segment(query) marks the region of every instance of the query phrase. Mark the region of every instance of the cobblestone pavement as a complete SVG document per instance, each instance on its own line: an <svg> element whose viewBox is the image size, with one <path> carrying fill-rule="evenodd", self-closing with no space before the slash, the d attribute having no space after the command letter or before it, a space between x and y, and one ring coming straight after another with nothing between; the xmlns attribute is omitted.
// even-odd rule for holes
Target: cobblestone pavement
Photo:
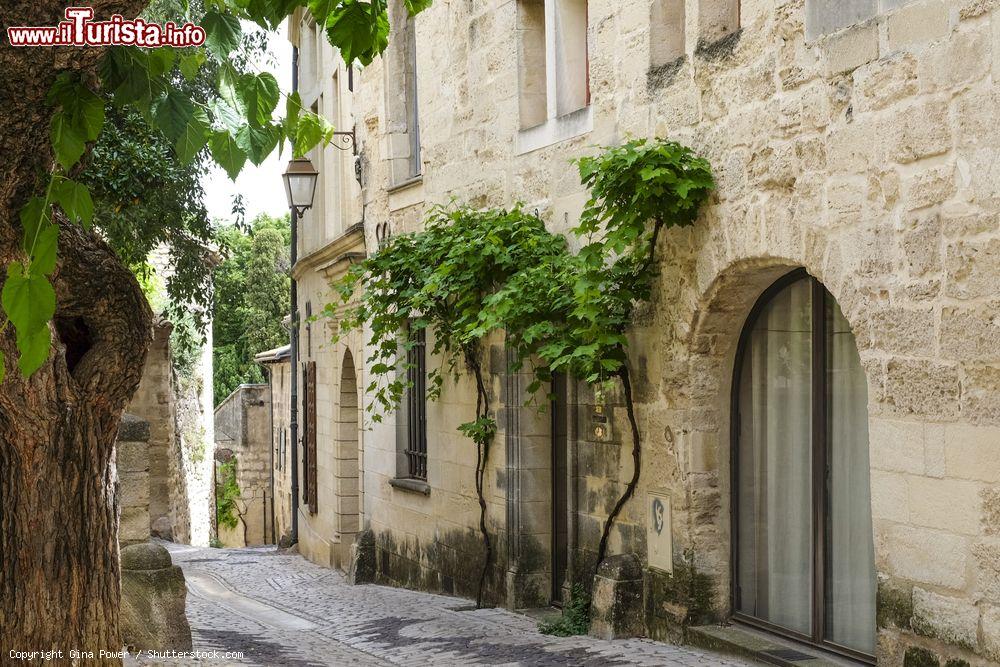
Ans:
<svg viewBox="0 0 1000 667"><path fill-rule="evenodd" d="M165 544L184 571L188 585L187 614L192 627L195 650L206 653L218 651L220 657L130 660L128 664L282 665L305 667L333 665L568 665L586 667L612 667L620 665L680 665L694 667L738 667L748 663L698 650L639 639L604 641L589 637L558 638L538 634L535 620L500 609L474 610L468 600L374 585L350 586L340 573L311 564L299 555L277 553L274 548L210 549ZM224 658L226 652L243 652L243 658Z"/></svg>

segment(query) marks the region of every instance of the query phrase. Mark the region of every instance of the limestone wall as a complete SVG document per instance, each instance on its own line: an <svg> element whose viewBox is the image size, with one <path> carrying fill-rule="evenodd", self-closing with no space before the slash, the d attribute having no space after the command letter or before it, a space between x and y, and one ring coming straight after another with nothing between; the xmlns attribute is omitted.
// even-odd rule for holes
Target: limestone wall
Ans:
<svg viewBox="0 0 1000 667"><path fill-rule="evenodd" d="M210 385L211 373L191 379L178 377L174 370L171 347L172 323L160 317L154 325L153 340L149 348L141 382L129 406L129 412L149 423L150 436L145 453L149 469L149 525L146 536L151 530L160 536L184 543L207 543L209 513L208 474L205 465L211 463L204 407L204 385ZM212 349L209 341L201 352Z"/></svg>
<svg viewBox="0 0 1000 667"><path fill-rule="evenodd" d="M742 0L738 33L707 8L721 3L687 1L681 58L653 66L652 53L669 30L651 19L650 3L589 2L588 28L590 107L530 130L521 130L516 49L519 2L436 3L416 20L423 178L404 189L388 190L390 153L384 106L389 94L381 60L362 70L355 98L364 169L368 246L375 247L375 225L388 222L396 234L417 228L425 206L452 198L481 207L526 202L556 231L574 224L585 197L569 159L631 136L665 136L689 144L712 161L720 188L695 228L667 233L661 247L662 274L651 304L636 320L633 363L646 462L638 495L659 491L673 501L674 571L692 575L708 589L710 606L698 615L722 617L730 612L729 396L736 339L755 299L775 278L802 265L834 294L854 330L868 379L874 530L880 584L880 663L899 665L909 647L978 664L1000 659L1000 548L996 516L1000 466L1000 360L996 338L998 215L996 77L1000 72L1000 15L990 1L859 3L873 8L855 17L818 16L811 0ZM449 589L440 574L464 552L449 547L473 535L477 512L469 473L475 455L454 428L472 413L470 386L446 385L441 401L430 408L430 496L391 488L394 433L388 423L365 435L364 515L383 539L383 562L391 571L393 558L420 565L406 583ZM614 395L601 401L613 417L608 441L575 443L575 545L583 563L614 496L631 472L627 450L616 445L626 426ZM678 579L650 575L647 622L656 636L670 636L692 601L674 588ZM642 502L628 505L610 549L646 554ZM490 478L491 520L505 524L502 459L498 450ZM576 423L592 429L590 399L582 397Z"/></svg>
<svg viewBox="0 0 1000 667"><path fill-rule="evenodd" d="M116 461L117 479L121 501L119 533L119 542L121 546L148 541L150 534L150 464L148 454L149 441L151 436L149 423L133 415L127 414L123 417L116 444Z"/></svg>
<svg viewBox="0 0 1000 667"><path fill-rule="evenodd" d="M225 530L219 525L219 538L224 546L256 546L275 542L271 521L271 460L270 387L265 384L255 385L241 385L215 410L214 417L216 459L236 460L236 480L240 490L235 510L239 523L236 529Z"/></svg>

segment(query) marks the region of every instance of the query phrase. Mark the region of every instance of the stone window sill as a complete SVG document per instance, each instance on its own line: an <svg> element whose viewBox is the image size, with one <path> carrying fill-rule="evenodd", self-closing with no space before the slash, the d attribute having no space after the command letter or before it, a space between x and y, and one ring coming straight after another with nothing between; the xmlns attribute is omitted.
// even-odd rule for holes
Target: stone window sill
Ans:
<svg viewBox="0 0 1000 667"><path fill-rule="evenodd" d="M430 496L431 487L425 482L421 480L409 478L395 478L389 480L389 484L394 488L420 494L426 496Z"/></svg>
<svg viewBox="0 0 1000 667"><path fill-rule="evenodd" d="M387 193L392 194L423 183L423 174L417 174L417 175L410 177L405 180L392 184L386 189Z"/></svg>
<svg viewBox="0 0 1000 667"><path fill-rule="evenodd" d="M516 154L521 155L579 136L589 133L593 128L593 106L588 106L581 109L548 120L542 124L519 131L516 140Z"/></svg>

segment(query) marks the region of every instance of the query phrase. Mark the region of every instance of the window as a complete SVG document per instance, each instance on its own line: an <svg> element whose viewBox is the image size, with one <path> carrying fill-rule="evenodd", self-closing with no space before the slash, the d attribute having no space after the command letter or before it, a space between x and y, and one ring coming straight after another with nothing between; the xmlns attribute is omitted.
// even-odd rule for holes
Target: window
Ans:
<svg viewBox="0 0 1000 667"><path fill-rule="evenodd" d="M650 63L652 67L661 67L675 62L685 55L685 0L653 0L650 13Z"/></svg>
<svg viewBox="0 0 1000 667"><path fill-rule="evenodd" d="M740 5L739 0L701 0L699 6L699 44L712 44L738 31L740 24Z"/></svg>
<svg viewBox="0 0 1000 667"><path fill-rule="evenodd" d="M519 0L517 7L517 21L520 125L524 130L588 107L590 103L589 68L589 56L587 40L588 20L587 0Z"/></svg>
<svg viewBox="0 0 1000 667"><path fill-rule="evenodd" d="M316 387L317 367L315 361L308 361L303 366L303 387L302 406L305 419L303 433L304 448L303 502L307 504L310 512L314 515L318 510L317 481L317 422Z"/></svg>
<svg viewBox="0 0 1000 667"><path fill-rule="evenodd" d="M408 384L405 399L406 408L404 453L405 461L405 477L426 481L427 477L427 431L426 408L426 336L423 328L409 334L410 345L406 353L406 369Z"/></svg>
<svg viewBox="0 0 1000 667"><path fill-rule="evenodd" d="M420 150L419 114L417 93L416 31L414 18L410 16L401 0L396 0L390 7L391 32L397 37L389 43L385 54L387 128L391 179L392 185L398 185L417 178L421 175L422 169Z"/></svg>
<svg viewBox="0 0 1000 667"><path fill-rule="evenodd" d="M837 303L819 282L800 270L781 279L761 297L750 316L740 342L734 384L733 451L735 616L740 620L871 661L875 646L875 576L869 476L867 386L852 332Z"/></svg>

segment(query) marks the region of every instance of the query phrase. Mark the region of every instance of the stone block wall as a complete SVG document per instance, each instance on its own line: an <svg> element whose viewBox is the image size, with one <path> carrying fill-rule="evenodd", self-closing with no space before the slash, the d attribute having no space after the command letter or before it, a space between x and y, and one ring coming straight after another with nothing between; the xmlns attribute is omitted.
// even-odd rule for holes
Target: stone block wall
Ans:
<svg viewBox="0 0 1000 667"><path fill-rule="evenodd" d="M612 538L612 553L635 552L646 568L647 629L654 637L678 637L686 624L727 617L730 612L730 393L737 338L756 299L775 279L802 266L835 296L854 332L868 380L872 510L879 585L879 663L900 666L909 654L986 666L1000 660L1000 535L996 520L1000 482L1000 368L995 321L1000 239L1000 129L996 108L1000 70L1000 7L982 0L822 3L805 0L742 0L734 27L722 2L687 0L682 55L667 65L652 62L651 44L663 33L647 3L588 2L589 109L539 132L522 126L517 52L522 2L435 3L415 21L423 177L404 189L391 189L384 107L391 83L378 60L360 72L354 100L363 168L367 247L376 247L375 226L388 224L394 234L417 230L426 207L453 198L474 206L509 206L518 200L537 210L552 231L574 225L586 197L569 159L632 136L672 138L689 145L712 162L719 188L696 226L666 233L660 249L661 274L650 304L641 310L630 336L645 463L636 499L654 491L672 500L673 575L647 568L642 503L630 502ZM364 520L376 532L388 570L409 573L391 580L463 593L441 576L472 541L479 514L471 484L474 455L455 427L474 412L470 381L448 384L429 412L429 496L391 487L397 451L392 423L378 425L364 435ZM620 485L631 475L623 411L614 395L595 401L583 392L575 401L573 538L580 571ZM489 514L499 541L506 543L507 472L502 447L491 458ZM597 405L610 418L605 435L592 437Z"/></svg>
<svg viewBox="0 0 1000 667"><path fill-rule="evenodd" d="M146 541L150 538L150 467L148 453L149 443L151 436L149 423L133 415L127 414L122 419L116 444L116 466L121 502L119 532L119 543L123 546Z"/></svg>
<svg viewBox="0 0 1000 667"><path fill-rule="evenodd" d="M241 493L235 504L239 526L231 530L219 525L219 539L226 546L255 546L276 542L271 524L271 425L270 421L271 401L269 385L240 385L215 411L215 443L216 457L236 461L236 480Z"/></svg>

